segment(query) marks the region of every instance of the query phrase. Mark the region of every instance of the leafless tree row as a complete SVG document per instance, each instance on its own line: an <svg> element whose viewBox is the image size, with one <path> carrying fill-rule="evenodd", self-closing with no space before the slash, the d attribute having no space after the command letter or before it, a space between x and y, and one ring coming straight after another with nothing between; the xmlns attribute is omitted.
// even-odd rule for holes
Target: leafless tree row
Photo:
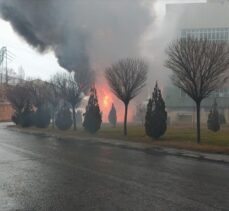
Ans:
<svg viewBox="0 0 229 211"><path fill-rule="evenodd" d="M173 42L168 48L166 52L168 56L165 66L173 72L172 79L173 83L182 90L195 101L197 114L197 142L200 143L200 109L202 100L209 96L211 93L221 87L227 80L229 76L227 72L229 65L229 48L228 43L224 42L190 38L185 39L179 39ZM55 111L60 100L68 102L71 106L73 115L74 129L76 128L75 110L80 103L82 98L92 85L91 80L92 77L84 74L80 75L73 75L64 73L62 74L56 74L49 83L41 84L34 84L29 82L23 87L18 86L15 93L12 92L13 88L10 88L7 94L14 108L21 112L26 103L31 101L35 107L39 107L49 101ZM127 122L128 108L130 101L138 95L146 83L147 77L148 67L143 59L127 58L119 61L113 64L105 70L105 77L111 90L117 98L123 102L125 107L124 122L124 135L127 135ZM30 93L31 98L28 98L28 93Z"/></svg>

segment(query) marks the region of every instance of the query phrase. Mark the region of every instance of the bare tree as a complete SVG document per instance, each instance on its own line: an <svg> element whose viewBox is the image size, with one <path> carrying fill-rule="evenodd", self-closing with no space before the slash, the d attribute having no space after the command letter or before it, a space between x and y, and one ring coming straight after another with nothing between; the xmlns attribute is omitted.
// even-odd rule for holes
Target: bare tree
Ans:
<svg viewBox="0 0 229 211"><path fill-rule="evenodd" d="M118 62L114 64L110 67L106 69L105 74L105 76L112 91L124 104L125 105L124 126L124 135L127 135L127 122L128 106L131 100L138 95L140 91L145 85L145 84L147 77L148 67L144 61L140 59L136 59L128 58L127 59L123 59Z"/></svg>
<svg viewBox="0 0 229 211"><path fill-rule="evenodd" d="M46 82L38 79L36 80L32 80L28 82L28 84L30 91L31 95L31 99L33 103L33 105L37 108L39 108L43 106L47 106L50 97L50 93L49 84Z"/></svg>
<svg viewBox="0 0 229 211"><path fill-rule="evenodd" d="M174 84L183 91L194 100L196 104L197 126L197 143L200 143L200 109L201 103L203 99L209 96L212 91L216 90L225 83L228 78L226 72L229 66L229 47L226 42L205 40L201 39L191 38L186 39L180 39L171 44L167 50L168 58L166 62L166 67L173 71L172 79Z"/></svg>
<svg viewBox="0 0 229 211"><path fill-rule="evenodd" d="M28 92L28 88L24 83L23 85L9 86L8 87L6 93L7 98L11 104L13 108L17 112L21 114L24 108L30 100L30 94Z"/></svg>
<svg viewBox="0 0 229 211"><path fill-rule="evenodd" d="M55 126L55 116L58 109L59 103L60 105L61 97L61 92L59 88L57 86L51 79L50 82L48 84L48 88L49 92L48 90L49 96L48 101L51 106L52 125L52 128L56 127Z"/></svg>
<svg viewBox="0 0 229 211"><path fill-rule="evenodd" d="M31 104L31 96L30 89L28 83L24 83L13 86L8 86L6 92L6 96L12 107L15 111L15 112L14 116L20 118L22 114Z"/></svg>
<svg viewBox="0 0 229 211"><path fill-rule="evenodd" d="M59 73L52 78L52 82L55 86L59 88L61 95L61 97L71 105L72 109L72 115L74 126L74 130L76 130L76 115L75 110L77 106L79 106L83 96L83 91L79 83L76 81L74 76L70 74L66 73L59 74Z"/></svg>

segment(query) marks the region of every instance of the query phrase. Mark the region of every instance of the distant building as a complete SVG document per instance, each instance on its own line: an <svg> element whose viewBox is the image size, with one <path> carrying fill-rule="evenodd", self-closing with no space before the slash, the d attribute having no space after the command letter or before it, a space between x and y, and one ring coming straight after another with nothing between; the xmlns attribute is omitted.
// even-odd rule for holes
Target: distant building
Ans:
<svg viewBox="0 0 229 211"><path fill-rule="evenodd" d="M5 86L1 85L0 86L0 122L11 121L11 119L13 112L14 112L12 107L10 103L7 101L6 96L5 90Z"/></svg>
<svg viewBox="0 0 229 211"><path fill-rule="evenodd" d="M194 101L184 93L184 92L177 88L173 86L174 87L168 87L164 97L170 121L170 123L179 123L186 124L184 123L190 124L190 123L194 124L196 120L195 105ZM207 122L208 115L215 98L217 101L219 112L221 114L223 114L225 118L227 123L229 123L229 91L227 88L225 93L221 92L223 91L218 92L214 92L211 96L203 100L201 106L201 120L202 124Z"/></svg>
<svg viewBox="0 0 229 211"><path fill-rule="evenodd" d="M5 76L5 75L0 73L0 122L12 121L11 120L11 118L14 112L14 110L11 105L8 101L6 95L6 83L4 79L4 84L1 79L6 77ZM23 83L26 81L24 80L16 77L8 76L8 86L15 86L17 84Z"/></svg>
<svg viewBox="0 0 229 211"><path fill-rule="evenodd" d="M195 3L173 4L167 4L166 9L166 19L169 20L176 18L176 23L175 30L177 33L177 35L182 37L193 36L200 38L207 38L213 40L224 40L229 41L229 0L210 0L206 3Z"/></svg>
<svg viewBox="0 0 229 211"><path fill-rule="evenodd" d="M0 122L6 122L11 121L12 116L14 112L10 103L6 101L2 102L0 102Z"/></svg>
<svg viewBox="0 0 229 211"><path fill-rule="evenodd" d="M170 19L174 25L173 32L175 38L180 37L184 38L191 37L213 40L217 41L225 41L229 42L229 0L208 0L207 3L195 3L173 4L168 4L166 7L166 19L169 24ZM184 93L176 87L166 87L164 95L166 104L168 111L170 122L193 123L195 122L195 105L193 101ZM225 116L227 122L229 122L229 81L222 89L218 90L212 94L209 98L205 99L202 104L201 117L201 121L206 124L208 113L213 103L215 98L216 98L220 112Z"/></svg>

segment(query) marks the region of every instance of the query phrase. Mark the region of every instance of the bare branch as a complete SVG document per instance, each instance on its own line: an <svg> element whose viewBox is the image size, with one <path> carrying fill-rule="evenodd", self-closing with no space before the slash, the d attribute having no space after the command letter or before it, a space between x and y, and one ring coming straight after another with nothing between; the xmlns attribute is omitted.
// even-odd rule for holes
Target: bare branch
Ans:
<svg viewBox="0 0 229 211"><path fill-rule="evenodd" d="M169 47L167 51L168 59L166 62L166 66L173 71L173 75L172 79L175 85L177 86L190 96L195 102L201 102L204 98L208 97L211 92L217 89L225 83L227 78L227 72L229 65L229 47L226 42L205 40L201 39L187 38L189 39L180 39L175 42Z"/></svg>
<svg viewBox="0 0 229 211"><path fill-rule="evenodd" d="M7 88L6 95L8 100L11 104L13 108L17 113L21 114L27 106L27 105L31 103L31 97L30 90L28 84L29 83L22 83L24 84L19 84L15 86L8 86Z"/></svg>
<svg viewBox="0 0 229 211"><path fill-rule="evenodd" d="M196 103L197 125L197 142L200 143L200 106L202 100L210 95L212 91L216 90L220 87L227 81L228 77L227 71L229 66L229 47L226 42L206 40L191 38L177 40L167 49L168 59L166 62L166 67L173 71L172 79L175 85L189 95Z"/></svg>
<svg viewBox="0 0 229 211"><path fill-rule="evenodd" d="M136 96L138 95L141 90L145 85L145 84L147 77L147 73L148 67L143 60L139 59L134 59L128 58L126 59L120 60L119 62L114 64L110 67L106 69L105 76L112 91L116 96L126 104Z"/></svg>
<svg viewBox="0 0 229 211"><path fill-rule="evenodd" d="M112 91L124 104L125 105L124 124L124 135L127 135L127 121L128 105L131 100L136 96L138 95L141 90L145 85L147 77L148 67L144 61L140 59L136 59L129 58L121 60L120 61L114 64L110 67L106 69L105 74L105 76Z"/></svg>

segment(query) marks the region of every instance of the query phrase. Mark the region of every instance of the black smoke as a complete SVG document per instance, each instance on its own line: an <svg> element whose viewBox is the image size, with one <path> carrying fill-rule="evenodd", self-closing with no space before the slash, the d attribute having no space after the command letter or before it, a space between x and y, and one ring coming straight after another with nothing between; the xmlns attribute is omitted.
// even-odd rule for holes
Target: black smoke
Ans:
<svg viewBox="0 0 229 211"><path fill-rule="evenodd" d="M54 52L60 65L69 71L78 71L76 70L88 71L92 66L96 65L101 66L106 65L120 58L128 56L138 56L140 41L142 35L150 23L151 19L148 3L153 0L0 0L0 14L3 19L10 22L16 32L21 36L32 46L42 53L50 50Z"/></svg>

